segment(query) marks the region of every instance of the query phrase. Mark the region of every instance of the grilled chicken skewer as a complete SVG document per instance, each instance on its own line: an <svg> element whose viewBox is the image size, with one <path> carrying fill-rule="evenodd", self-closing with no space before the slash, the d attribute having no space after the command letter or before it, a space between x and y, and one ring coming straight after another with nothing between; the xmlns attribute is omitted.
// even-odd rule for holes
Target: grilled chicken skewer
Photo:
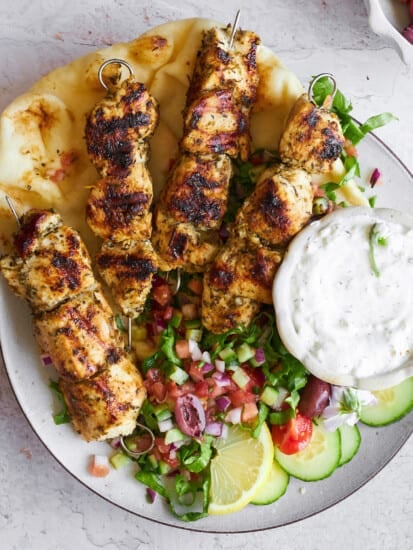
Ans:
<svg viewBox="0 0 413 550"><path fill-rule="evenodd" d="M42 210L29 210L19 221L19 230L14 237L15 253L1 258L0 269L11 288L17 296L27 299L32 311L36 338L42 352L50 356L60 376L60 384L74 428L87 441L105 439L132 433L135 428L138 414L146 395L141 376L125 351L122 339L115 326L113 314L93 274L89 255L78 233L63 224L60 216L50 211Z"/></svg>
<svg viewBox="0 0 413 550"><path fill-rule="evenodd" d="M203 271L215 256L221 243L218 232L224 214L227 208L229 183L232 173L231 157L248 158L250 151L249 116L256 97L258 82L256 62L256 50L260 39L251 32L238 30L231 33L231 26L223 29L213 28L204 32L187 95L184 116L183 136L180 142L180 155L169 176L155 210L154 232L152 242L160 257L160 267L167 271L179 268L189 271ZM232 35L232 47L228 46Z"/></svg>
<svg viewBox="0 0 413 550"><path fill-rule="evenodd" d="M151 244L151 207L153 195L152 179L146 164L149 156L149 140L156 128L159 118L158 102L151 96L143 84L135 81L131 68L126 63L132 75L95 106L87 118L85 136L89 157L103 178L96 183L89 196L86 209L87 222L96 235L103 240L102 248L96 258L97 267L103 279L108 285L123 314L130 318L135 318L141 313L150 290L153 275L157 269L157 258ZM109 60L104 66L110 62L126 64L122 60Z"/></svg>
<svg viewBox="0 0 413 550"><path fill-rule="evenodd" d="M270 167L262 173L257 182L255 190L238 211L230 237L218 254L204 276L204 288L202 300L202 317L204 326L212 332L220 333L240 324L248 325L259 310L262 304L272 304L272 282L282 259L285 248L289 241L310 219L312 214L313 190L311 183L311 173L330 173L333 164L341 153L344 143L344 139L338 118L326 108L316 107L307 94L303 94L297 101L291 112L279 146L280 157L287 164Z"/></svg>

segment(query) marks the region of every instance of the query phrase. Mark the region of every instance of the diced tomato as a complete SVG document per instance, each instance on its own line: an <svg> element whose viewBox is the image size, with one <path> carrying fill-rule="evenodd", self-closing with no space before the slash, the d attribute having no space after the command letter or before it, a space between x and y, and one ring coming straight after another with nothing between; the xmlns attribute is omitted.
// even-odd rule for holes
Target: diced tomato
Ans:
<svg viewBox="0 0 413 550"><path fill-rule="evenodd" d="M231 401L232 406L235 408L242 406L245 404L255 402L257 398L257 396L251 392L242 389L238 389L228 394L228 396Z"/></svg>
<svg viewBox="0 0 413 550"><path fill-rule="evenodd" d="M195 382L203 381L204 380L204 376L202 372L198 362L194 361L192 361L189 366L188 373L192 380Z"/></svg>
<svg viewBox="0 0 413 550"><path fill-rule="evenodd" d="M159 382L155 382L148 388L148 393L151 398L157 402L160 403L164 402L166 398L167 392L166 385L162 382L157 381Z"/></svg>
<svg viewBox="0 0 413 550"><path fill-rule="evenodd" d="M246 422L246 423L250 422L255 419L258 415L258 408L256 402L249 402L244 405L241 417L242 422Z"/></svg>
<svg viewBox="0 0 413 550"><path fill-rule="evenodd" d="M157 286L152 289L152 297L160 306L164 307L170 304L172 299L172 293L170 288L168 284L162 284Z"/></svg>
<svg viewBox="0 0 413 550"><path fill-rule="evenodd" d="M102 461L102 457L100 457L93 455L90 460L88 468L89 473L95 477L104 477L108 475L110 471L110 469L106 461Z"/></svg>
<svg viewBox="0 0 413 550"><path fill-rule="evenodd" d="M255 368L250 367L243 364L243 369L247 374L250 380L248 381L246 385L243 389L251 392L255 388L263 388L265 381L265 377L261 369Z"/></svg>
<svg viewBox="0 0 413 550"><path fill-rule="evenodd" d="M175 346L176 355L181 359L186 359L190 357L189 344L188 340L182 339L181 339L176 341Z"/></svg>
<svg viewBox="0 0 413 550"><path fill-rule="evenodd" d="M272 438L275 445L285 454L294 454L306 448L309 443L310 443L312 435L312 420L304 415L297 413L295 418L290 419L285 425L272 425Z"/></svg>
<svg viewBox="0 0 413 550"><path fill-rule="evenodd" d="M162 376L160 370L157 368L150 368L146 373L145 377L146 381L152 383L156 381L162 380Z"/></svg>
<svg viewBox="0 0 413 550"><path fill-rule="evenodd" d="M190 280L187 286L193 293L197 295L201 295L203 290L203 283L202 279L195 278Z"/></svg>
<svg viewBox="0 0 413 550"><path fill-rule="evenodd" d="M207 380L203 380L195 383L195 390L194 392L196 396L200 399L204 399L208 397L209 395L209 386Z"/></svg>

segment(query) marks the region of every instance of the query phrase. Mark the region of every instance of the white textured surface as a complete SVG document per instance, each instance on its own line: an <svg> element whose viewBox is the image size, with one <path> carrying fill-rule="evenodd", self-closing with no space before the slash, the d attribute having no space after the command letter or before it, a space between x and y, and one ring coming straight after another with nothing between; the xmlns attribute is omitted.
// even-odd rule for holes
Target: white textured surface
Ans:
<svg viewBox="0 0 413 550"><path fill-rule="evenodd" d="M311 75L326 71L334 73L343 91L353 99L355 116L361 119L385 110L393 112L400 120L379 131L379 135L413 171L412 108L413 71L401 62L398 55L369 30L363 0L321 0L286 2L281 0L233 1L211 0L202 4L193 0L178 1L98 0L3 0L0 5L0 110L49 70L95 48L112 42L132 39L148 28L172 19L198 16L214 18L226 23L231 21L237 8L242 8L242 26L256 31L305 84ZM280 529L247 535L205 535L163 527L135 517L102 500L72 478L49 454L33 433L16 402L1 362L0 367L0 549L63 550L100 548L108 550L216 548L225 550L246 548L323 550L328 549L390 549L407 550L413 547L413 441L412 437L385 469L365 486L342 503L312 518Z"/></svg>

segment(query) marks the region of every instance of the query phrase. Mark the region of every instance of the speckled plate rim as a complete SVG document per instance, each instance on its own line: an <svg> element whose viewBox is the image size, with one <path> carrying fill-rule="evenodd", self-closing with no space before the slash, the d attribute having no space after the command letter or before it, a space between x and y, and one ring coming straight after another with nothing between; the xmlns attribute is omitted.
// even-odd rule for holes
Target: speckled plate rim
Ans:
<svg viewBox="0 0 413 550"><path fill-rule="evenodd" d="M201 533L224 534L246 533L273 529L294 523L318 514L349 497L368 482L392 460L413 432L413 412L391 427L374 429L361 426L362 447L352 462L337 470L330 478L316 483L306 483L291 479L286 495L272 505L266 506L249 506L235 514L227 516L213 516L188 524L176 519L158 500L156 506L141 502L137 509L122 501L122 492L116 494L116 498L99 479L88 476L86 470L87 459L90 454L101 451L103 443L86 444L75 434L69 425L55 426L52 419L54 403L52 394L47 386L47 380L52 376L34 354L36 348L31 332L31 323L27 305L11 295L3 280L0 289L1 311L8 313L7 319L0 317L0 348L10 385L20 407L29 424L44 446L64 469L83 485L108 502L143 519L167 526ZM383 204L396 208L395 193L389 193L390 182L398 187L399 209L413 210L413 175L387 145L372 133L360 144L360 155L364 180L372 169L381 163L377 158L386 158L384 176L389 178L387 189L386 184L378 191L379 201L384 200ZM143 488L135 482L130 472L122 471L115 484L127 484L127 492L132 490L135 497L145 501ZM84 452L81 460L71 448L72 444L75 449L83 448ZM373 149L374 154L366 156L362 151L367 148ZM386 449L377 459L375 449ZM286 515L285 510L294 510L294 514ZM73 455L76 455L76 468L73 467Z"/></svg>

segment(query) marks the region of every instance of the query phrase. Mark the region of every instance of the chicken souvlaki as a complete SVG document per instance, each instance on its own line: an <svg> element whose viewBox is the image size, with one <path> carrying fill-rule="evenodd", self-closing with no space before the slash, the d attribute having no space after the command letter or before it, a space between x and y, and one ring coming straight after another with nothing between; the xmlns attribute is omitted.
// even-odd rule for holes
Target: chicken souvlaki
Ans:
<svg viewBox="0 0 413 550"><path fill-rule="evenodd" d="M78 233L64 225L59 215L50 211L32 209L25 213L20 221L20 228L14 237L15 253L1 257L0 268L9 285L18 296L26 299L32 310L36 338L43 353L49 355L60 376L59 384L64 396L74 428L87 441L107 439L131 433L135 427L138 414L146 395L141 376L125 350L121 336L115 325L112 311L104 296L92 270L90 257Z"/></svg>
<svg viewBox="0 0 413 550"><path fill-rule="evenodd" d="M304 226L312 216L314 192L311 182L311 175L331 172L334 161L340 156L344 143L344 139L338 117L326 108L316 106L307 95L303 94L297 101L291 112L279 145L279 153L282 163L271 166L262 173L253 192L239 209L228 240L215 257L204 276L204 289L202 301L202 319L205 327L215 333L221 333L238 325L248 326L263 304L272 304L272 284L276 271L281 263L286 245Z"/></svg>
<svg viewBox="0 0 413 550"><path fill-rule="evenodd" d="M162 270L168 271L179 268L192 272L203 271L213 259L222 243L219 238L219 229L227 207L229 186L232 173L231 158L247 159L250 153L249 117L256 98L258 79L256 60L256 50L260 39L250 31L237 30L230 46L231 26L224 28L212 28L204 32L201 47L198 52L195 66L186 97L186 103L183 115L184 121L183 136L180 142L180 155L173 166L155 210L153 244L160 257Z"/></svg>
<svg viewBox="0 0 413 550"><path fill-rule="evenodd" d="M106 97L96 105L87 118L85 136L89 158L99 171L102 177L95 185L90 193L86 208L87 222L94 233L104 241L101 250L96 259L98 270L110 289L123 314L135 319L141 312L151 289L152 278L157 269L157 258L150 241L152 216L150 211L153 195L152 179L146 164L149 154L149 138L153 135L159 119L159 107L156 99L151 96L144 85L131 76L118 87L109 91Z"/></svg>

